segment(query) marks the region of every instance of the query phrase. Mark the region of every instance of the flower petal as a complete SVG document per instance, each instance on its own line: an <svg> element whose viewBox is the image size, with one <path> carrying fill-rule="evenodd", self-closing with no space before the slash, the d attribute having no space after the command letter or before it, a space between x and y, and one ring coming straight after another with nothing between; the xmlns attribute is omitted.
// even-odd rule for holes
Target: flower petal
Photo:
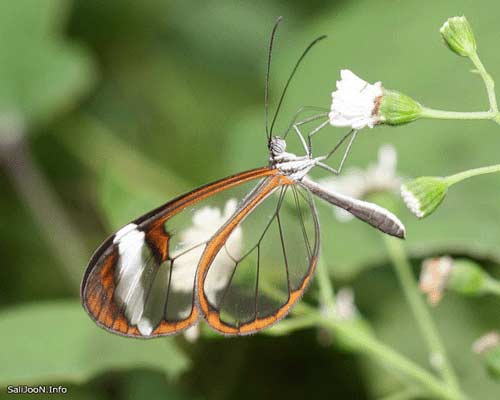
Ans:
<svg viewBox="0 0 500 400"><path fill-rule="evenodd" d="M367 126L371 128L379 122L379 118L376 112L378 99L383 95L383 89L380 81L372 85L364 81L349 70L341 70L341 80L336 83L337 90L332 93L332 98L331 111L329 114L330 124L339 127L350 127L354 129L361 129Z"/></svg>

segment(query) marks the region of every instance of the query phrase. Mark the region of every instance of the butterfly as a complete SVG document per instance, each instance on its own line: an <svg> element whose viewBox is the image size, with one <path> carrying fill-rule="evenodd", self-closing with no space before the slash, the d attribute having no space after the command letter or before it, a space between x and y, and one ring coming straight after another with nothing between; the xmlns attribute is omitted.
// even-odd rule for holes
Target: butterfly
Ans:
<svg viewBox="0 0 500 400"><path fill-rule="evenodd" d="M281 320L299 300L310 283L317 263L320 244L319 222L314 196L340 207L385 233L402 238L405 234L404 226L396 216L379 206L325 189L307 176L311 169L319 167L335 173L339 172L356 135L352 130L326 156L312 157L311 139L325 124L310 132L306 142L300 130L302 124L321 118L322 114L297 123L295 119L283 137L272 135L273 126L287 88L303 57L321 37L312 42L300 57L285 86L270 128L268 124L269 75L273 42L280 19L278 19L271 34L266 79L266 129L268 140L269 162L267 166L236 174L201 187L174 199L129 223L106 240L97 250L90 260L81 284L81 299L84 308L97 325L113 333L130 337L151 338L179 333L199 322L203 317L211 328L225 335L243 335L255 333ZM287 151L286 133L295 131L307 154L300 156ZM349 136L351 138L339 168L335 170L325 162Z"/></svg>

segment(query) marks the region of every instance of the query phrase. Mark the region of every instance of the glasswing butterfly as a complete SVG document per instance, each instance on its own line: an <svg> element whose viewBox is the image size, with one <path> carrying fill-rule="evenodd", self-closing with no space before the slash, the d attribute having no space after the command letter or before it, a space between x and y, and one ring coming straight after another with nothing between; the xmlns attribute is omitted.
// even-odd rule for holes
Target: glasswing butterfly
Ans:
<svg viewBox="0 0 500 400"><path fill-rule="evenodd" d="M307 47L293 69L283 91L271 124L268 129L269 80L272 49L279 18L272 31L268 56L266 80L266 130L268 139L269 165L231 176L201 187L170 201L131 222L106 240L93 255L86 270L81 287L82 304L92 319L100 326L111 332L129 337L148 338L176 334L195 324L203 317L213 329L227 335L242 335L254 333L271 325L283 318L301 297L312 279L318 257L320 236L318 219L313 195L347 211L385 233L402 238L405 234L404 227L397 217L381 207L327 190L306 176L313 167L320 167L338 174L357 133L352 131L345 135L329 154L319 157L312 157L311 139L327 122L310 132L305 140L299 128L304 124L326 116L322 114L291 124L283 137L272 136L274 123L289 84L301 61L314 44L325 37L319 37ZM287 152L285 138L289 131L296 132L307 155L300 156ZM350 135L350 141L337 171L324 163Z"/></svg>

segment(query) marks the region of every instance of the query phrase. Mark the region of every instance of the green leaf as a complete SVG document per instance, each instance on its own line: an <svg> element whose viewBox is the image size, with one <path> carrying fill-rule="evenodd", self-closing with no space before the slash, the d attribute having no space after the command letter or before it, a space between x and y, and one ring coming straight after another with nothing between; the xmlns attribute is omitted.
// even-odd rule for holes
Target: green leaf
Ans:
<svg viewBox="0 0 500 400"><path fill-rule="evenodd" d="M0 2L0 115L12 115L20 119L28 126L46 121L69 107L84 93L88 90L94 79L94 66L88 53L82 47L65 42L61 36L61 31L67 17L67 2L63 0L18 0Z"/></svg>
<svg viewBox="0 0 500 400"><path fill-rule="evenodd" d="M0 363L0 386L20 384L46 384L50 382L73 382L78 383L86 381L92 377L106 371L136 368L150 368L163 371L168 377L175 378L189 366L189 360L178 349L171 338L165 338L148 341L126 338L111 334L97 327L87 315L79 303L75 301L62 301L31 304L14 307L0 313L0 329L3 333L2 363Z"/></svg>

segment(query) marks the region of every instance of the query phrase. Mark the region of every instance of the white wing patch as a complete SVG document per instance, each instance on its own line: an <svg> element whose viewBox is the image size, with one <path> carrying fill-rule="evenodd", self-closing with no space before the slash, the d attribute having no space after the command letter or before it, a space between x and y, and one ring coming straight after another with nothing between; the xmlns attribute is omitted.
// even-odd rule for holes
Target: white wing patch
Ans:
<svg viewBox="0 0 500 400"><path fill-rule="evenodd" d="M115 274L116 287L114 294L117 302L123 309L125 316L131 325L135 325L142 335L149 336L153 332L157 312L152 312L146 303L153 301L149 297L152 282L159 267L156 263L152 251L146 241L144 232L138 229L137 225L132 223L125 226L116 233L113 241L118 247L119 257ZM237 199L230 199L222 209L215 207L204 207L198 210L193 214L190 226L179 233L181 244L171 255L173 262L169 265L171 269L170 290L182 293L192 293L199 260L205 248L206 243L215 233L235 212L237 208ZM241 228L237 227L226 243L226 250L218 254L207 280L207 292L212 298L219 291L226 286L234 268L233 259L239 257L242 247L242 235ZM191 311L191 306L186 305L185 310L182 306L175 311L176 318L187 318ZM165 296L168 290L165 286Z"/></svg>
<svg viewBox="0 0 500 400"><path fill-rule="evenodd" d="M120 304L124 307L124 313L131 325L136 325L142 335L150 335L152 331L152 327L148 318L142 318L144 310L144 293L145 289L141 281L144 272L152 258L152 253L145 241L145 233L138 230L136 224L128 224L117 232L113 241L118 246L119 258L116 279L117 283L115 290L115 295Z"/></svg>

